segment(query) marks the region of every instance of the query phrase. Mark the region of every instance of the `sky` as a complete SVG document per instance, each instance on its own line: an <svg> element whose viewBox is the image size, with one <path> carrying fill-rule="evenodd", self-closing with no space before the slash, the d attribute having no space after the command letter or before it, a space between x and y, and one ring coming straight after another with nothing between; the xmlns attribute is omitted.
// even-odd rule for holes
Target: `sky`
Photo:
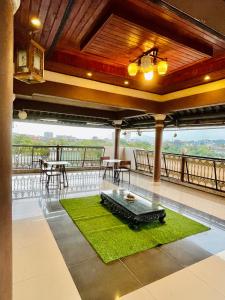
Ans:
<svg viewBox="0 0 225 300"><path fill-rule="evenodd" d="M60 125L42 124L26 122L18 122L14 121L13 124L13 133L27 134L30 135L43 136L45 131L46 132L53 132L54 137L56 137L56 135L61 135L72 136L74 137L88 139L94 137L92 136L97 136L101 138L112 138L113 129L108 129L92 128L82 127L62 126Z"/></svg>
<svg viewBox="0 0 225 300"><path fill-rule="evenodd" d="M30 135L43 136L45 132L53 132L54 137L57 135L62 135L73 136L82 139L82 138L87 139L91 138L94 136L101 138L106 138L111 139L114 131L113 129L97 128L77 127L57 125L22 122L13 121L13 133L28 134ZM174 139L186 141L194 140L211 139L225 139L225 127L217 127L216 129L212 128L196 129L182 129L164 130L164 134L163 136L164 140L174 141ZM146 138L149 137L150 139L154 138L154 130L152 130L147 132L146 131L142 133L142 137ZM138 136L136 131L132 131L130 135L131 138L134 138ZM174 137L175 132L177 136ZM121 135L125 138L127 136Z"/></svg>

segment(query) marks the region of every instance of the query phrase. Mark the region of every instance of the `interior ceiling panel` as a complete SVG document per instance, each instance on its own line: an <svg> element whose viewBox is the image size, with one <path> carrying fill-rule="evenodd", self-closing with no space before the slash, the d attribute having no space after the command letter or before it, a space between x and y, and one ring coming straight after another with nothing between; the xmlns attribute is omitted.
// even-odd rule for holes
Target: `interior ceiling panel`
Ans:
<svg viewBox="0 0 225 300"><path fill-rule="evenodd" d="M45 65L47 70L87 78L87 72L93 72L91 79L116 85L124 86L124 81L129 79L129 87L136 89L163 94L203 83L205 74L209 74L212 81L224 78L225 60L225 39L223 35L211 30L199 21L188 16L180 10L179 11L160 0L126 0L122 1L114 0L21 0L21 5L15 16L15 46L19 47L29 35L31 17L40 17L42 28L34 34L33 38L46 49L46 56ZM169 66L168 74L163 77L156 76L151 82L143 83L142 76L128 77L127 68L128 63L153 46L157 46L159 50L159 56L168 58Z"/></svg>
<svg viewBox="0 0 225 300"><path fill-rule="evenodd" d="M169 71L171 72L177 69L200 61L209 57L208 55L200 53L187 47L181 45L169 39L154 33L140 26L138 26L115 15L111 15L110 17L104 25L101 30L100 29L88 45L84 49L85 52L108 58L121 64L128 65L129 61L135 60L140 55L144 52L154 47L159 47L159 56L164 57L169 59Z"/></svg>

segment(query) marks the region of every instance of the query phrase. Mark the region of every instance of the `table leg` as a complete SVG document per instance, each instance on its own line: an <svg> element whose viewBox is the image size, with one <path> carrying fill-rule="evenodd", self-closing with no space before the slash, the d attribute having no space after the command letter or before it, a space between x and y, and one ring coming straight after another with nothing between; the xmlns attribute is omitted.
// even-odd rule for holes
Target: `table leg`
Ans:
<svg viewBox="0 0 225 300"><path fill-rule="evenodd" d="M109 163L107 163L105 167L103 175L103 179L107 178L106 177L106 172L109 165Z"/></svg>
<svg viewBox="0 0 225 300"><path fill-rule="evenodd" d="M159 222L162 224L166 223L165 222L164 218L166 217L166 214L164 215L159 218Z"/></svg>
<svg viewBox="0 0 225 300"><path fill-rule="evenodd" d="M62 167L63 182L64 187L68 187L68 180L65 166L64 164Z"/></svg>

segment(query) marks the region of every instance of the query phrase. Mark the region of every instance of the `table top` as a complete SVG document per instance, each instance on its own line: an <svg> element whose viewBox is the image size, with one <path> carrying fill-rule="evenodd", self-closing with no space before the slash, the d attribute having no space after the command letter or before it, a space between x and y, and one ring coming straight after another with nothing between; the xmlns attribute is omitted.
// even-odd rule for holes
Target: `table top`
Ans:
<svg viewBox="0 0 225 300"><path fill-rule="evenodd" d="M55 165L59 166L60 165L67 165L70 163L67 161L47 161L45 162L49 165Z"/></svg>
<svg viewBox="0 0 225 300"><path fill-rule="evenodd" d="M103 194L110 198L118 204L122 206L131 212L136 215L138 215L160 211L164 210L164 208L163 207L159 205L158 201L151 201L151 199L148 200L136 194L132 193L127 190L119 189L115 190L111 190L102 192L102 194ZM128 193L133 195L136 199L134 201L130 201L126 200L126 197Z"/></svg>
<svg viewBox="0 0 225 300"><path fill-rule="evenodd" d="M118 163L122 161L119 159L106 159L108 160L104 160L104 162L109 163Z"/></svg>

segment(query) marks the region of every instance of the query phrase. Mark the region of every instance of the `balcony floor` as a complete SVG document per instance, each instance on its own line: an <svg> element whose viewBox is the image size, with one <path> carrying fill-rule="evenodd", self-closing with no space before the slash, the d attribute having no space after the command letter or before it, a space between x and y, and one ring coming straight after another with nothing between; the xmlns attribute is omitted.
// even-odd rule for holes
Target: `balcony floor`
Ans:
<svg viewBox="0 0 225 300"><path fill-rule="evenodd" d="M130 190L146 196L154 192L160 195L160 201L166 206L200 221L210 226L211 230L191 237L139 253L113 262L109 264L104 264L73 223L59 203L59 198L68 198L96 194L103 190L115 187L110 180L102 180L97 171L68 173L69 187L62 190L52 189L48 192L40 182L39 175L18 175L13 177L13 214L14 296L14 300L43 299L41 300L81 299L87 300L116 299L135 290L134 294L124 296L123 299L159 299L166 298L161 293L163 285L168 286L168 282L179 285L181 280L193 282L193 286L199 283L198 299L224 299L225 293L223 285L219 288L218 284L225 276L225 257L224 252L217 257L217 254L225 250L225 198L166 182L156 185L152 182L150 177L138 174L132 173ZM212 273L214 277L211 283L206 284L202 277L210 272L201 272L204 268ZM183 286L182 293L190 293L190 286ZM179 288L177 294L173 294L173 299L180 298ZM190 294L188 299L195 299ZM214 285L218 276L217 286ZM223 262L218 266L218 260ZM126 182L122 186L127 187ZM210 298L213 294L215 298Z"/></svg>

